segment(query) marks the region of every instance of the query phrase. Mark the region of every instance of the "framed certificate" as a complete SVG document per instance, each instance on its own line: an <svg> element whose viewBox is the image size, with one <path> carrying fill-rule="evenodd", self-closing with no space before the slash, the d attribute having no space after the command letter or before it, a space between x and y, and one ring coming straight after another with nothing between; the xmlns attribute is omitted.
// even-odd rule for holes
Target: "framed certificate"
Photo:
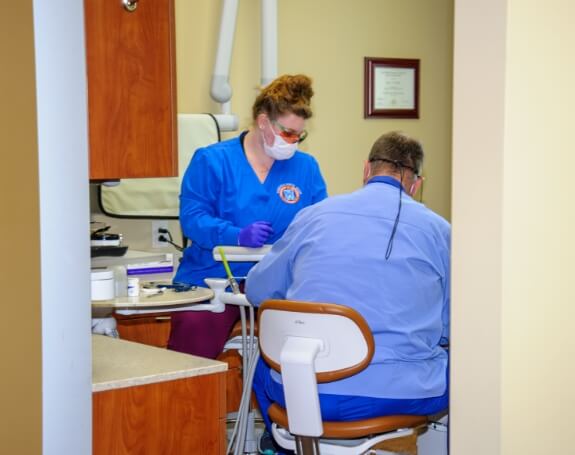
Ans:
<svg viewBox="0 0 575 455"><path fill-rule="evenodd" d="M364 62L364 118L419 118L419 59L398 59L365 57Z"/></svg>

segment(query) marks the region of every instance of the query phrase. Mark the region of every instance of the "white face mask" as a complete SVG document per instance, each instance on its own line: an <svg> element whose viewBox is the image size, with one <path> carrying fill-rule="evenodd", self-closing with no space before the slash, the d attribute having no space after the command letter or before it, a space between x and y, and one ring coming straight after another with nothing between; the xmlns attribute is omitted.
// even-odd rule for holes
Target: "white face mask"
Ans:
<svg viewBox="0 0 575 455"><path fill-rule="evenodd" d="M291 158L295 154L297 147L298 143L289 143L285 141L282 137L274 133L274 142L272 146L268 146L264 138L263 142L264 150L267 155L272 158L278 160L286 160Z"/></svg>

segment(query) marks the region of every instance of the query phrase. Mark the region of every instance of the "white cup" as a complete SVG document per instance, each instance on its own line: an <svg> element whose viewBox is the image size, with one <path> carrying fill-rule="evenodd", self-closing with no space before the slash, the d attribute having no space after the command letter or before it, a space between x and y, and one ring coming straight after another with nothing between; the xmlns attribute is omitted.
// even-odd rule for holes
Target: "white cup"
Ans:
<svg viewBox="0 0 575 455"><path fill-rule="evenodd" d="M109 300L114 298L114 275L112 271L106 269L98 270L93 269L91 272L91 300Z"/></svg>

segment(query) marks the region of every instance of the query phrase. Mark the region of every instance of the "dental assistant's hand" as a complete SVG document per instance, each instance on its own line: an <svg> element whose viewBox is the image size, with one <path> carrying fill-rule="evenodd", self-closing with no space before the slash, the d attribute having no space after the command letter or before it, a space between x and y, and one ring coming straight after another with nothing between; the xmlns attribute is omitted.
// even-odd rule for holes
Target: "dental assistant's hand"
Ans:
<svg viewBox="0 0 575 455"><path fill-rule="evenodd" d="M256 248L263 246L265 242L273 233L273 229L268 221L257 221L243 228L240 232L238 238L238 245L240 246Z"/></svg>

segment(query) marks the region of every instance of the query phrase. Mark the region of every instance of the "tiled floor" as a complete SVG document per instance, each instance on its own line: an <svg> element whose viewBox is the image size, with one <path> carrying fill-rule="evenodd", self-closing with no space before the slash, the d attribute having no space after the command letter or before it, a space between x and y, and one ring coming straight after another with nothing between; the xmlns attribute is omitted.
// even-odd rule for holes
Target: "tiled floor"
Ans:
<svg viewBox="0 0 575 455"><path fill-rule="evenodd" d="M255 420L254 439L257 442L261 436L264 430L264 424L262 419L258 411L256 410ZM227 435L227 439L228 443L231 437L234 427L236 421L235 416L232 419L229 414L226 429Z"/></svg>

